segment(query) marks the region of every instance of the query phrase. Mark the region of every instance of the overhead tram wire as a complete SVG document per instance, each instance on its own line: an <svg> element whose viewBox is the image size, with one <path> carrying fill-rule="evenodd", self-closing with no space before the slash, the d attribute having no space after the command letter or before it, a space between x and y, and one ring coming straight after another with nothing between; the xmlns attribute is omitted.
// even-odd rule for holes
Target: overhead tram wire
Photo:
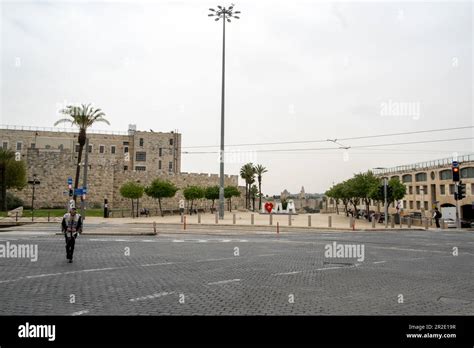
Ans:
<svg viewBox="0 0 474 348"><path fill-rule="evenodd" d="M275 145L295 144L314 143L324 143L329 141L332 142L337 141L356 140L374 138L383 137L398 136L428 133L448 131L466 129L470 129L474 128L474 126L464 126L460 127L455 127L439 129L426 130L406 132L393 133L373 135L362 136L354 137L338 138L330 139L308 140L304 141L290 141L276 142L256 143L252 143L232 144L226 145L226 147L247 146ZM220 146L214 145L202 145L200 146L183 146L182 149L187 148L214 148Z"/></svg>
<svg viewBox="0 0 474 348"><path fill-rule="evenodd" d="M334 147L312 148L283 149L270 149L252 150L252 151L261 153L268 152L283 152L306 151L313 151L336 150L359 149L363 148L368 149L373 147L394 146L398 146L419 144L430 143L445 142L456 141L469 140L473 140L474 137L466 137L464 138L457 138L443 139L429 140L408 142L398 143L376 144L364 145L353 146L341 147ZM183 151L182 154L215 154L217 151L199 151L193 152Z"/></svg>

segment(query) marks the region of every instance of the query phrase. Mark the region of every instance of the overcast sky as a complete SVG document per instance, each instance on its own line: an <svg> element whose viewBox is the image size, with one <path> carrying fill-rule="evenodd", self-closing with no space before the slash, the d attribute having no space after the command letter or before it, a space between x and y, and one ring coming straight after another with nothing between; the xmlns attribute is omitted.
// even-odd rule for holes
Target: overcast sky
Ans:
<svg viewBox="0 0 474 348"><path fill-rule="evenodd" d="M226 143L230 145L251 143L338 139L350 137L473 125L473 6L471 1L406 2L262 1L235 1L235 9L242 11L241 18L226 25ZM104 110L112 126L100 125L99 129L125 130L131 122L141 130L170 131L176 129L182 133L183 151L194 152L182 155L182 171L219 173L217 148L192 148L203 145L219 145L222 36L222 23L208 17L208 8L219 4L212 1L105 1L93 2L69 1L1 2L1 124L51 126L58 117L58 105L90 102ZM264 176L263 191L267 194L279 194L284 188L297 193L304 185L306 192L323 192L333 183L349 178L354 173L376 167L387 167L474 152L472 140L365 148L282 152L260 152L256 150L348 147L441 139L474 137L473 129L345 141L295 144L227 147L231 152L225 173L237 174L242 164L248 161L264 165L270 171Z"/></svg>

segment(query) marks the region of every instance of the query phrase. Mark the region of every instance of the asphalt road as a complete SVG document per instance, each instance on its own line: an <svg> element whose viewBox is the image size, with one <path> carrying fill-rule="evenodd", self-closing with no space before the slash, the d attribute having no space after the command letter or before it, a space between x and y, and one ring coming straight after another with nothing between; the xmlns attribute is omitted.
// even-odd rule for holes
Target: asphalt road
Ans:
<svg viewBox="0 0 474 348"><path fill-rule="evenodd" d="M178 229L174 235L171 227L158 236L80 236L77 240L73 264L66 262L63 237L55 235L59 226L42 224L16 227L9 232L0 232L0 245L38 245L37 262L24 258L0 257L0 315L470 315L474 314L474 233L465 231L321 232L296 231L278 236L274 234L207 235L205 230L200 234L184 234ZM364 251L363 257L330 257L325 250L334 244L339 245L351 245Z"/></svg>

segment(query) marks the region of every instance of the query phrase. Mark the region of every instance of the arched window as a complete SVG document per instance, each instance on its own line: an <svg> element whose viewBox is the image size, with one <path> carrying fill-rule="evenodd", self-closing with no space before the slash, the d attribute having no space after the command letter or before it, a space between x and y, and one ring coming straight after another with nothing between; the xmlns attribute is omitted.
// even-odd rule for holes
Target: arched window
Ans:
<svg viewBox="0 0 474 348"><path fill-rule="evenodd" d="M427 174L425 173L417 173L415 176L415 181L418 182L427 181Z"/></svg>
<svg viewBox="0 0 474 348"><path fill-rule="evenodd" d="M405 183L411 183L412 181L412 176L411 174L407 174L402 176L402 181Z"/></svg>
<svg viewBox="0 0 474 348"><path fill-rule="evenodd" d="M451 169L449 170L443 170L439 172L439 176L440 180L452 180L452 171Z"/></svg>
<svg viewBox="0 0 474 348"><path fill-rule="evenodd" d="M468 167L466 168L462 168L460 172L460 177L464 179L467 178L474 178L474 167Z"/></svg>
<svg viewBox="0 0 474 348"><path fill-rule="evenodd" d="M393 176L391 176L390 179L398 179L399 181L399 176L397 175Z"/></svg>

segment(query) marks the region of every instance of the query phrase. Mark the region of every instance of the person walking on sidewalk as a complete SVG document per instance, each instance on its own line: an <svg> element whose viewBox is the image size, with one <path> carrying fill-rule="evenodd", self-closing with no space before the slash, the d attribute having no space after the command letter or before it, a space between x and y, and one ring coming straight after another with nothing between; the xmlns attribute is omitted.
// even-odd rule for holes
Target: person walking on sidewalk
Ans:
<svg viewBox="0 0 474 348"><path fill-rule="evenodd" d="M441 211L440 213L438 209L436 206L433 214L433 219L435 219L436 227L439 228L440 228L440 224L439 221L442 216Z"/></svg>
<svg viewBox="0 0 474 348"><path fill-rule="evenodd" d="M73 256L75 244L75 240L79 234L77 233L82 233L82 219L81 215L76 212L76 208L72 207L63 217L61 225L62 225L62 230L65 236L66 246L66 257L69 263L72 263Z"/></svg>

